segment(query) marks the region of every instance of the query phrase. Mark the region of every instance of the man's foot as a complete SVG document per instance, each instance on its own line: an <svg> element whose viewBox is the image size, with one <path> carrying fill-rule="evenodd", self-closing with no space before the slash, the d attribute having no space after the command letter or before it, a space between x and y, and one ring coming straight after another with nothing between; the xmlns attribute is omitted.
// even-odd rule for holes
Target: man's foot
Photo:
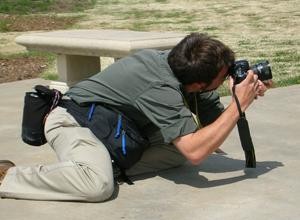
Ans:
<svg viewBox="0 0 300 220"><path fill-rule="evenodd" d="M15 166L16 165L12 162L8 160L0 160L0 186L6 174L8 169Z"/></svg>

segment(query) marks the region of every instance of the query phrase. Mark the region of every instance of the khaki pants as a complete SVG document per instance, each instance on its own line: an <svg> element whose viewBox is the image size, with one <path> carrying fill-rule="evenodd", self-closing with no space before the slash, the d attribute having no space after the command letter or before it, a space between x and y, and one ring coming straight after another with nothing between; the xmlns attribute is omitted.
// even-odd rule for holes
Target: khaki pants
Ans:
<svg viewBox="0 0 300 220"><path fill-rule="evenodd" d="M112 195L114 188L113 174L110 156L106 148L93 134L88 128L81 127L71 115L64 108L58 107L49 114L45 127L45 134L48 142L57 155L59 162L51 165L39 165L32 167L23 167L19 166L10 168L0 187L0 197L11 198L43 200L64 200L81 201L98 202L106 200ZM173 145L163 144L161 137L154 133L150 138L151 142L151 146L144 154L142 158L139 162L126 172L129 176L166 169L184 164L185 159L177 150Z"/></svg>

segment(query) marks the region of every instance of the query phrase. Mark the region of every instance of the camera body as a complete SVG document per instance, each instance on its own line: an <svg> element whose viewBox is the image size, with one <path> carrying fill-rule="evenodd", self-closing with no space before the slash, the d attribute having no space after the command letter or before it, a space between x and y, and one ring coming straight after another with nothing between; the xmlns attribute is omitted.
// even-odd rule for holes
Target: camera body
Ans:
<svg viewBox="0 0 300 220"><path fill-rule="evenodd" d="M266 60L265 60L250 67L249 62L246 60L238 60L230 67L229 71L231 76L233 77L235 84L237 84L244 80L247 76L247 71L250 70L251 70L257 75L259 80L263 81L267 80L272 79L272 73L270 65L268 61Z"/></svg>

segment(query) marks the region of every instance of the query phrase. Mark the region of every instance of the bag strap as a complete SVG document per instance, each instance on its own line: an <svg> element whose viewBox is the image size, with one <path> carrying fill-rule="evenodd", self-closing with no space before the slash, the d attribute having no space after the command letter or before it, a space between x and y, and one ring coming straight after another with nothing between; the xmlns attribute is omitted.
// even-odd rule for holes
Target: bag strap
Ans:
<svg viewBox="0 0 300 220"><path fill-rule="evenodd" d="M240 117L237 123L238 130L241 144L245 154L245 158L246 162L245 166L248 168L255 168L256 166L256 160L254 146L252 140L248 123L246 116L244 112L242 112L241 108L240 103L237 96L236 97L235 88L235 84L232 88L233 96L236 102Z"/></svg>
<svg viewBox="0 0 300 220"><path fill-rule="evenodd" d="M50 109L48 113L45 116L43 120L43 124L45 123L46 119L51 111L56 107L57 107L62 97L63 96L61 92L55 89L49 89L48 87L41 85L36 85L34 88L37 92L39 96L44 99L48 102L49 102Z"/></svg>
<svg viewBox="0 0 300 220"><path fill-rule="evenodd" d="M56 90L52 89L49 89L48 87L41 85L36 85L34 88L40 96L44 98L51 97L53 96L55 92L54 91Z"/></svg>

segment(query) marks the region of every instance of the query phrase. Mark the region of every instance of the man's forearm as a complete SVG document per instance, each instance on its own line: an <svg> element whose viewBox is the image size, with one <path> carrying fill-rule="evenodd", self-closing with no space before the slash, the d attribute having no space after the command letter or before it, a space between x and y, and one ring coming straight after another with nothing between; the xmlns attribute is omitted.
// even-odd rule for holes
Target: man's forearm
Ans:
<svg viewBox="0 0 300 220"><path fill-rule="evenodd" d="M215 122L201 129L194 133L184 136L177 138L173 142L182 153L188 160L194 164L198 164L221 145L228 136L236 124L239 117L239 114L237 108L236 103L233 101Z"/></svg>

